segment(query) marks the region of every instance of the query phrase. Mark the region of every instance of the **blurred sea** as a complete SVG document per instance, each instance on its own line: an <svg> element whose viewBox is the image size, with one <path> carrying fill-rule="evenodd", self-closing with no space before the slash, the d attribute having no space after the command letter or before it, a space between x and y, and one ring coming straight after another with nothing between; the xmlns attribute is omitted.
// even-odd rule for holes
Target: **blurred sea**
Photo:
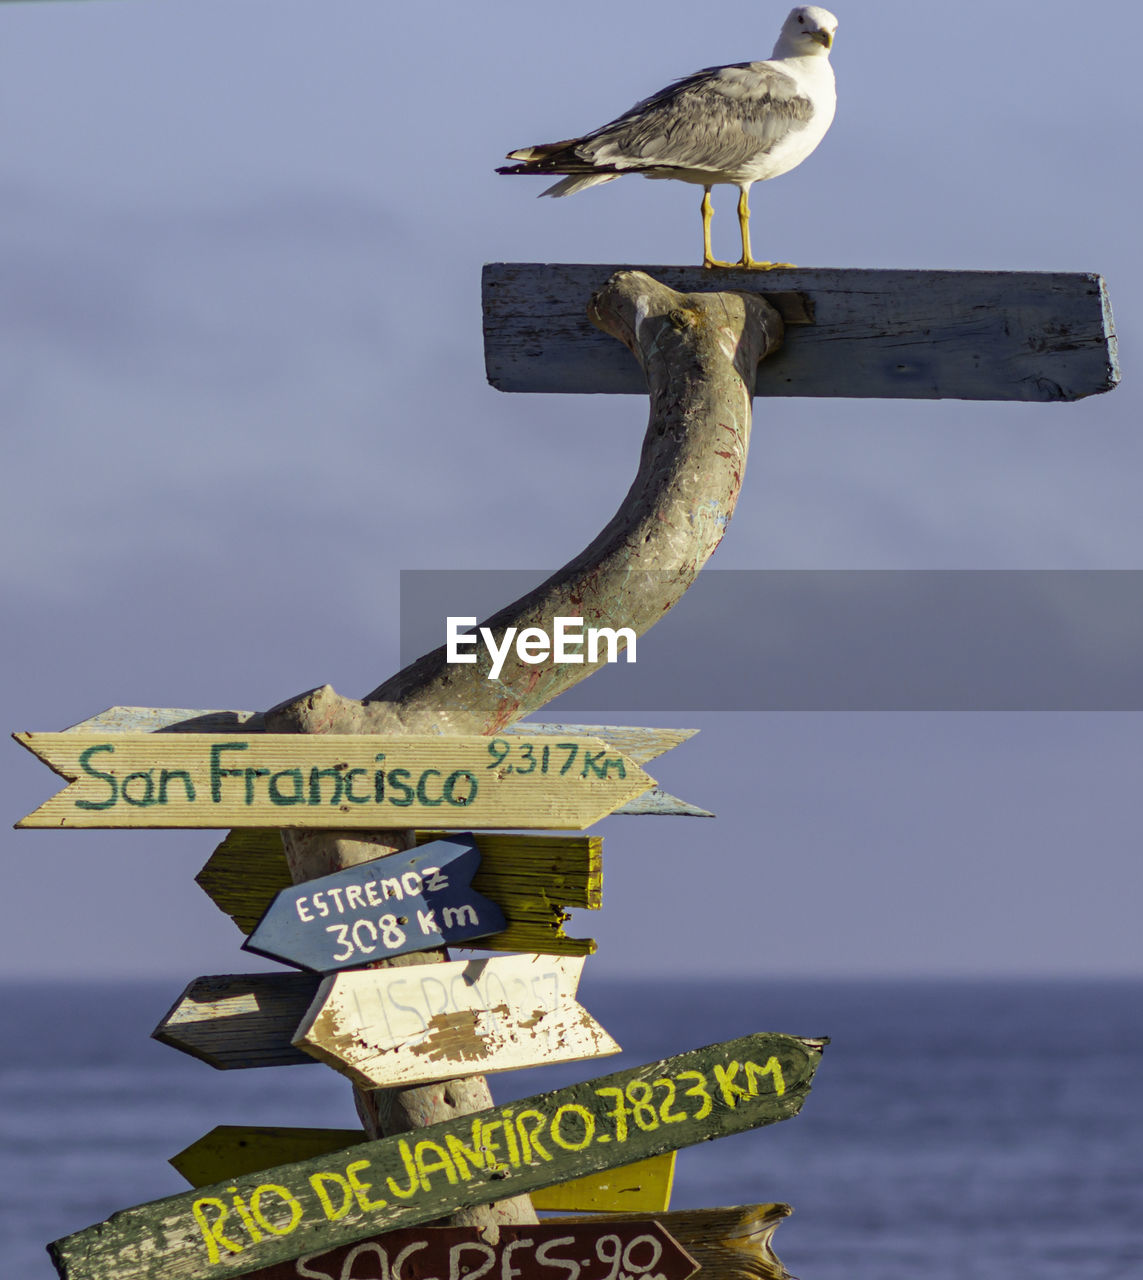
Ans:
<svg viewBox="0 0 1143 1280"><path fill-rule="evenodd" d="M775 1235L775 1248L789 1269L804 1280L954 1280L990 1276L1053 1280L1136 1280L1143 1275L1143 984L1131 982L906 982L606 983L586 976L582 1000L626 1048L621 1057L494 1077L499 1103L756 1030L833 1037L802 1115L791 1121L680 1152L673 1208L788 1201L796 1213ZM165 1160L217 1124L353 1126L349 1084L323 1066L222 1073L149 1040L149 1032L180 993L177 983L96 984L0 986L0 1226L5 1280L49 1280L54 1274L43 1245L130 1205L187 1189Z"/></svg>

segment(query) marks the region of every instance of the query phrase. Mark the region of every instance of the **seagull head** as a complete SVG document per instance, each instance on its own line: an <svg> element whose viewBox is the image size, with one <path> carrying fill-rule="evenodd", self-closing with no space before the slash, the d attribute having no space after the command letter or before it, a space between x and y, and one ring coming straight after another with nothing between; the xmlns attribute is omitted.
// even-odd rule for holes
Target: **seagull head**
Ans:
<svg viewBox="0 0 1143 1280"><path fill-rule="evenodd" d="M828 56L839 22L830 11L818 6L798 6L790 12L783 26L772 56L776 58L789 57Z"/></svg>

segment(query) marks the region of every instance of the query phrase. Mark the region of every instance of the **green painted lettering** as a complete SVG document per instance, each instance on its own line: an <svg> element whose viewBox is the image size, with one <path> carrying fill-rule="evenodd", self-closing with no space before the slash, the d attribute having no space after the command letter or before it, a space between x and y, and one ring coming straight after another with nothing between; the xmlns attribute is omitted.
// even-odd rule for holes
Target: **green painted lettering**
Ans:
<svg viewBox="0 0 1143 1280"><path fill-rule="evenodd" d="M140 807L146 807L152 805L156 802L153 774L149 771L138 771L125 776L121 785L121 794L124 801L133 806ZM129 786L135 779L142 779L144 783L142 794L137 796L132 796L129 791Z"/></svg>
<svg viewBox="0 0 1143 1280"><path fill-rule="evenodd" d="M158 804L168 804L168 786L171 781L177 779L182 782L185 792L185 798L188 803L193 803L196 798L195 788L189 773L184 770L170 770L165 768L161 770L160 776Z"/></svg>
<svg viewBox="0 0 1143 1280"><path fill-rule="evenodd" d="M434 799L428 795L426 783L429 776L441 777L440 771L433 769L427 769L422 773L417 786L417 798L421 804L431 807L438 806L443 803L443 794Z"/></svg>
<svg viewBox="0 0 1143 1280"><path fill-rule="evenodd" d="M118 798L118 785L114 776L91 767L90 759L95 753L104 751L114 753L115 749L112 744L96 744L84 750L79 757L79 764L85 773L104 782L108 786L110 793L106 799L97 801L79 799L75 803L77 808L92 810L103 810L115 805Z"/></svg>
<svg viewBox="0 0 1143 1280"><path fill-rule="evenodd" d="M475 775L467 770L457 770L450 774L445 784L443 798L450 805L460 807L470 804L476 798L478 791L478 781ZM456 789L458 784L462 779L466 784L463 789L464 795L458 795Z"/></svg>
<svg viewBox="0 0 1143 1280"><path fill-rule="evenodd" d="M321 778L328 777L334 779L334 789L329 801L330 805L337 805L341 799L343 788L343 772L335 768L323 769L314 765L310 770L309 779L309 796L308 803L313 806L322 804L321 787Z"/></svg>
<svg viewBox="0 0 1143 1280"><path fill-rule="evenodd" d="M408 780L411 776L410 770L402 768L397 768L389 771L388 776L388 782L393 791L399 791L402 798L392 795L389 802L398 807L408 807L414 803L414 789L408 785Z"/></svg>
<svg viewBox="0 0 1143 1280"><path fill-rule="evenodd" d="M218 804L222 802L222 779L226 777L236 777L242 775L243 769L224 769L221 764L222 752L227 751L244 751L249 748L249 744L245 742L234 742L232 743L215 743L211 745L210 755L211 798L213 803Z"/></svg>
<svg viewBox="0 0 1143 1280"><path fill-rule="evenodd" d="M249 767L243 770L245 782L245 802L247 806L253 805L254 801L255 779L259 777L268 777L271 772L267 769Z"/></svg>
<svg viewBox="0 0 1143 1280"><path fill-rule="evenodd" d="M354 804L361 804L368 803L370 799L369 795L361 796L355 795L353 791L353 782L355 775L367 775L367 769L357 767L347 771L344 780L344 791L345 799Z"/></svg>
<svg viewBox="0 0 1143 1280"><path fill-rule="evenodd" d="M280 806L285 806L305 803L304 784L301 768L291 768L275 773L270 777L269 786L269 797L272 804ZM282 793L281 785L281 779L289 779L293 785L293 794Z"/></svg>
<svg viewBox="0 0 1143 1280"><path fill-rule="evenodd" d="M589 777L589 772L600 778L606 779L606 768L601 768L598 762L606 756L606 748L595 753L584 749L581 777L585 778Z"/></svg>

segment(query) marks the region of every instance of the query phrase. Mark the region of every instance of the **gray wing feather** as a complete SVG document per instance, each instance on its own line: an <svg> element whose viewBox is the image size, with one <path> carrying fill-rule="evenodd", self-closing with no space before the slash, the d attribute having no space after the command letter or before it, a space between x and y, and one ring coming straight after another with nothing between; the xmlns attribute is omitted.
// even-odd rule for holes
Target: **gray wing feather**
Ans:
<svg viewBox="0 0 1143 1280"><path fill-rule="evenodd" d="M677 82L632 107L628 112L584 137L574 147L575 154L592 164L625 169L665 166L729 171L767 152L790 131L804 128L814 111L811 101L797 90L792 78L777 68L761 63L745 63L705 69Z"/></svg>

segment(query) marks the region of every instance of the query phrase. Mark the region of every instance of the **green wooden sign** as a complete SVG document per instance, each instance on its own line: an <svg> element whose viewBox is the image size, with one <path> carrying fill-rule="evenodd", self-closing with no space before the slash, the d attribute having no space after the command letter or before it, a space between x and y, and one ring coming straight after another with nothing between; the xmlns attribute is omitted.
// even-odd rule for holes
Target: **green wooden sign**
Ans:
<svg viewBox="0 0 1143 1280"><path fill-rule="evenodd" d="M825 1041L761 1032L422 1129L123 1210L103 1222L52 1243L48 1248L62 1280L202 1280L237 1275L402 1227L419 1225L452 1213L679 1148L786 1119L798 1113L807 1095Z"/></svg>

